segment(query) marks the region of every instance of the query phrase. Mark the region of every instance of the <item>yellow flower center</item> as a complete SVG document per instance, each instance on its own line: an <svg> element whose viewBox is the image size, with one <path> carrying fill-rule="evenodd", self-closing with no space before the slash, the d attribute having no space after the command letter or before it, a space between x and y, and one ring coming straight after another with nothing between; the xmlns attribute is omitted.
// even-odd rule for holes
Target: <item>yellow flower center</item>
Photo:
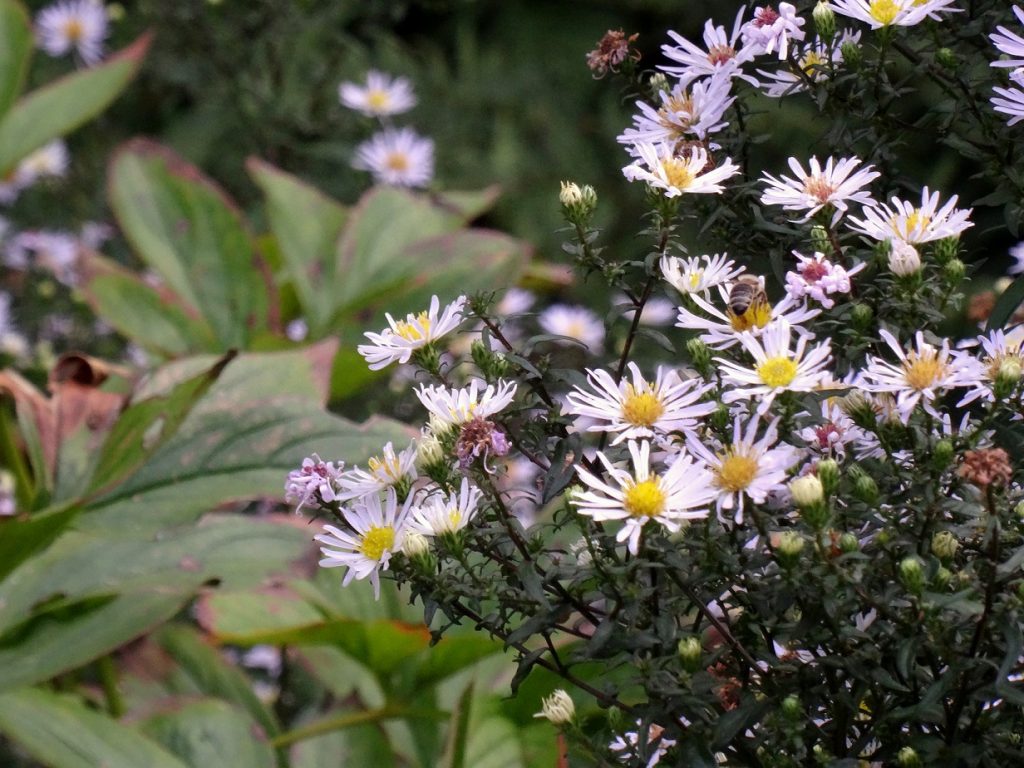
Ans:
<svg viewBox="0 0 1024 768"><path fill-rule="evenodd" d="M822 203L827 203L835 190L831 183L820 174L814 174L805 178L804 185L804 192Z"/></svg>
<svg viewBox="0 0 1024 768"><path fill-rule="evenodd" d="M656 394L648 387L638 393L629 383L622 405L622 416L629 423L635 426L651 427L661 416L664 412L664 406Z"/></svg>
<svg viewBox="0 0 1024 768"><path fill-rule="evenodd" d="M390 526L374 527L370 528L364 535L359 546L359 551L369 559L379 561L385 552L392 550L394 546L395 534L394 528Z"/></svg>
<svg viewBox="0 0 1024 768"><path fill-rule="evenodd" d="M407 155L401 152L392 152L387 157L385 164L389 170L401 172L409 170L410 164L409 159Z"/></svg>
<svg viewBox="0 0 1024 768"><path fill-rule="evenodd" d="M929 216L923 214L920 208L916 208L907 218L905 228L907 234L917 231L922 231L929 226L931 220Z"/></svg>
<svg viewBox="0 0 1024 768"><path fill-rule="evenodd" d="M366 96L368 106L375 111L382 111L388 108L391 101L390 96L386 91L380 90L369 90Z"/></svg>
<svg viewBox="0 0 1024 768"><path fill-rule="evenodd" d="M936 351L932 349L927 349L920 353L914 352L909 353L903 365L904 376L908 385L913 389L920 391L933 386L945 375L946 367L944 363L938 359Z"/></svg>
<svg viewBox="0 0 1024 768"><path fill-rule="evenodd" d="M695 270L688 275L689 283L691 291L696 291L703 279L704 274L704 270Z"/></svg>
<svg viewBox="0 0 1024 768"><path fill-rule="evenodd" d="M670 186L683 190L689 188L696 178L685 161L675 158L670 158L662 162L662 166L664 170L665 177Z"/></svg>
<svg viewBox="0 0 1024 768"><path fill-rule="evenodd" d="M738 492L747 488L757 475L758 465L756 458L740 453L736 453L731 447L725 454L720 456L721 463L715 472L715 482L720 488L732 492Z"/></svg>
<svg viewBox="0 0 1024 768"><path fill-rule="evenodd" d="M416 322L406 321L400 321L395 323L395 327L397 335L406 340L411 342L424 341L431 325L427 312L422 312L414 318Z"/></svg>
<svg viewBox="0 0 1024 768"><path fill-rule="evenodd" d="M690 126L692 121L688 118L680 120L679 113L692 114L693 104L691 96L685 93L669 97L665 103L658 111L659 118L663 127L676 133L683 134Z"/></svg>
<svg viewBox="0 0 1024 768"><path fill-rule="evenodd" d="M633 517L653 517L664 511L666 495L662 490L657 478L652 478L631 485L625 490L624 507Z"/></svg>
<svg viewBox="0 0 1024 768"><path fill-rule="evenodd" d="M769 387L787 387L795 378L798 371L798 366L796 362L786 357L779 356L766 359L764 363L757 366L756 371L762 382Z"/></svg>
<svg viewBox="0 0 1024 768"><path fill-rule="evenodd" d="M448 519L451 530L457 530L462 519L461 512L457 509L448 512Z"/></svg>
<svg viewBox="0 0 1024 768"><path fill-rule="evenodd" d="M825 62L822 56L817 51L809 51L802 59L800 63L803 70L806 74L813 78L819 73L817 68L824 66Z"/></svg>
<svg viewBox="0 0 1024 768"><path fill-rule="evenodd" d="M872 0L869 6L869 12L870 16L884 26L891 24L897 16L900 10L899 5L893 0Z"/></svg>
<svg viewBox="0 0 1024 768"><path fill-rule="evenodd" d="M766 301L759 300L752 303L750 307L743 313L737 316L729 309L728 314L731 327L738 332L748 331L754 328L764 328L772 320L772 306Z"/></svg>
<svg viewBox="0 0 1024 768"><path fill-rule="evenodd" d="M76 42L82 38L84 33L84 27L80 19L76 18L69 18L65 24L64 28L64 32L69 41Z"/></svg>
<svg viewBox="0 0 1024 768"><path fill-rule="evenodd" d="M400 463L397 456L392 458L375 456L370 458L367 463L372 474L380 478L393 481L397 481L401 476L401 470Z"/></svg>

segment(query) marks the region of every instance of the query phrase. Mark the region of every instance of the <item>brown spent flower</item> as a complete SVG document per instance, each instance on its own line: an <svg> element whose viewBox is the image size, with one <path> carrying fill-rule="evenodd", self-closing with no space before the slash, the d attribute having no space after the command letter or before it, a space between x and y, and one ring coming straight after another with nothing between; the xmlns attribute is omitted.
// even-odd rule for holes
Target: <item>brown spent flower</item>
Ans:
<svg viewBox="0 0 1024 768"><path fill-rule="evenodd" d="M594 74L594 78L600 78L606 75L608 71L617 72L619 67L627 60L640 61L640 52L630 49L630 45L637 39L638 34L633 34L627 37L622 30L609 30L598 43L596 48L586 55L587 66Z"/></svg>
<svg viewBox="0 0 1024 768"><path fill-rule="evenodd" d="M997 485L1002 486L1008 484L1013 474L1013 470L1007 452L1000 448L971 450L965 452L963 462L958 471L961 477L980 488L984 489L991 485Z"/></svg>
<svg viewBox="0 0 1024 768"><path fill-rule="evenodd" d="M997 297L994 291L988 290L971 295L966 312L968 320L975 323L983 323L987 321L991 314L995 306Z"/></svg>

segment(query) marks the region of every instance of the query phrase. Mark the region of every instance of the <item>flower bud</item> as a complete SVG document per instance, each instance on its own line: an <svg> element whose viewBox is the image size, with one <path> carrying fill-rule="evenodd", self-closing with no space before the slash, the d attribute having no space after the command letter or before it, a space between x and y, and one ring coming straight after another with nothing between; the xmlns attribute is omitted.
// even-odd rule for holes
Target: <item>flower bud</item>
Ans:
<svg viewBox="0 0 1024 768"><path fill-rule="evenodd" d="M692 338L686 343L686 348L694 367L702 376L706 378L710 372L711 360L711 354L707 344L698 338Z"/></svg>
<svg viewBox="0 0 1024 768"><path fill-rule="evenodd" d="M500 353L493 351L488 344L481 339L475 339L471 346L471 356L475 364L488 382L502 377L507 371L508 364L504 356Z"/></svg>
<svg viewBox="0 0 1024 768"><path fill-rule="evenodd" d="M958 65L958 61L954 52L950 48L944 47L937 50L936 53L936 62L941 66L949 70L956 70Z"/></svg>
<svg viewBox="0 0 1024 768"><path fill-rule="evenodd" d="M811 230L810 237L814 251L828 255L832 253L832 246L829 238L827 229L820 225L814 225Z"/></svg>
<svg viewBox="0 0 1024 768"><path fill-rule="evenodd" d="M789 483L789 489L795 505L801 509L821 504L824 499L824 492L823 485L820 479L814 475L808 474L797 478Z"/></svg>
<svg viewBox="0 0 1024 768"><path fill-rule="evenodd" d="M1022 370L1021 359L1016 356L1008 356L1001 360L998 367L994 383L994 393L998 400L1005 400L1012 394L1021 378Z"/></svg>
<svg viewBox="0 0 1024 768"><path fill-rule="evenodd" d="M732 418L727 407L722 405L709 415L708 419L711 427L717 431L721 431L729 429L732 422Z"/></svg>
<svg viewBox="0 0 1024 768"><path fill-rule="evenodd" d="M1024 501L1017 503L1014 509L1014 514L1020 519L1024 519Z"/></svg>
<svg viewBox="0 0 1024 768"><path fill-rule="evenodd" d="M878 490L877 483L869 476L861 470L854 472L852 466L850 473L854 480L853 485L853 493L854 497L868 505L872 505L876 503L878 499Z"/></svg>
<svg viewBox="0 0 1024 768"><path fill-rule="evenodd" d="M781 565L788 568L793 566L797 562L802 551L805 545L805 538L797 532L793 531L786 531L780 534L778 542L775 548L775 554Z"/></svg>
<svg viewBox="0 0 1024 768"><path fill-rule="evenodd" d="M563 213L569 222L583 226L594 212L597 204L597 197L596 192L592 186L588 185L581 187L574 182L562 182L559 198L563 208Z"/></svg>
<svg viewBox="0 0 1024 768"><path fill-rule="evenodd" d="M572 699L563 689L556 689L551 695L542 700L542 711L534 715L534 717L543 717L553 724L562 725L570 723L575 718L575 707Z"/></svg>
<svg viewBox="0 0 1024 768"><path fill-rule="evenodd" d="M959 235L953 236L941 239L935 242L933 246L933 251L935 259L938 263L944 265L952 259L957 257L959 250Z"/></svg>
<svg viewBox="0 0 1024 768"><path fill-rule="evenodd" d="M944 562L950 562L955 556L959 547L959 543L956 537L950 531L940 531L933 535L931 543L931 550L938 558Z"/></svg>
<svg viewBox="0 0 1024 768"><path fill-rule="evenodd" d="M936 571L933 580L933 586L938 591L945 590L951 582L953 575L946 567L940 566Z"/></svg>
<svg viewBox="0 0 1024 768"><path fill-rule="evenodd" d="M110 21L117 22L124 18L125 14L125 7L120 3L111 3L106 8L107 16Z"/></svg>
<svg viewBox="0 0 1024 768"><path fill-rule="evenodd" d="M958 258L953 258L946 262L943 268L943 274L948 283L952 285L956 285L962 281L966 274L966 266L963 261Z"/></svg>
<svg viewBox="0 0 1024 768"><path fill-rule="evenodd" d="M816 465L815 473L821 484L825 495L832 495L837 490L840 479L840 471L838 463L833 459L829 458L820 460Z"/></svg>
<svg viewBox="0 0 1024 768"><path fill-rule="evenodd" d="M862 332L868 329L872 322L874 315L872 308L869 305L861 303L855 303L851 309L851 319L853 324L856 329Z"/></svg>
<svg viewBox="0 0 1024 768"><path fill-rule="evenodd" d="M430 544L428 538L417 532L410 532L404 538L402 545L402 550L404 554L410 558L419 558L430 553Z"/></svg>
<svg viewBox="0 0 1024 768"><path fill-rule="evenodd" d="M618 707L613 705L607 709L606 717L609 728L613 731L618 731L622 723L623 718L621 709Z"/></svg>
<svg viewBox="0 0 1024 768"><path fill-rule="evenodd" d="M921 759L913 748L909 747L904 747L897 753L897 765L901 768L920 768L922 765Z"/></svg>
<svg viewBox="0 0 1024 768"><path fill-rule="evenodd" d="M849 532L844 532L839 538L838 544L841 551L846 554L857 552L860 546L859 542L856 536Z"/></svg>
<svg viewBox="0 0 1024 768"><path fill-rule="evenodd" d="M819 0L812 12L812 16L818 36L827 44L831 42L836 32L836 22L835 15L827 0Z"/></svg>
<svg viewBox="0 0 1024 768"><path fill-rule="evenodd" d="M922 264L919 253L914 246L899 240L892 240L888 257L888 266L891 272L900 277L909 277L915 275L921 270Z"/></svg>
<svg viewBox="0 0 1024 768"><path fill-rule="evenodd" d="M839 400L840 407L851 419L855 424L863 429L874 431L877 427L877 419L873 404L866 394L858 390L854 390Z"/></svg>
<svg viewBox="0 0 1024 768"><path fill-rule="evenodd" d="M697 672L701 667L701 663L703 652L702 644L698 638L692 635L680 639L677 647L677 651L684 668L691 673Z"/></svg>
<svg viewBox="0 0 1024 768"><path fill-rule="evenodd" d="M844 64L849 68L856 69L862 61L862 52L860 46L855 42L851 40L846 40L841 44L840 49Z"/></svg>
<svg viewBox="0 0 1024 768"><path fill-rule="evenodd" d="M924 570L921 562L916 556L908 556L901 561L899 565L899 572L901 581L909 592L916 595L920 594L924 585Z"/></svg>
<svg viewBox="0 0 1024 768"><path fill-rule="evenodd" d="M1024 582L1019 582L1017 588L1017 598L1024 602Z"/></svg>
<svg viewBox="0 0 1024 768"><path fill-rule="evenodd" d="M671 86L666 75L660 72L657 72L651 76L648 83L651 93L656 96L662 92L666 92L671 90Z"/></svg>
<svg viewBox="0 0 1024 768"><path fill-rule="evenodd" d="M789 695L783 699L781 706L782 714L788 719L794 721L800 719L803 713L803 709L799 698L795 695Z"/></svg>

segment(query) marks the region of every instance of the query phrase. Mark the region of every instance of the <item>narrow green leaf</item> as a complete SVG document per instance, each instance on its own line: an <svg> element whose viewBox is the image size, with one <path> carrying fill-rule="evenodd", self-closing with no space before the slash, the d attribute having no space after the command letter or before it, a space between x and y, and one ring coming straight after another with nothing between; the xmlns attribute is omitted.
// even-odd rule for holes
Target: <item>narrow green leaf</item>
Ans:
<svg viewBox="0 0 1024 768"><path fill-rule="evenodd" d="M0 581L4 578L23 562L52 543L69 524L82 509L76 505L67 505L35 513L31 516L10 518L0 520Z"/></svg>
<svg viewBox="0 0 1024 768"><path fill-rule="evenodd" d="M177 710L153 717L142 726L142 730L192 768L275 768L275 756L266 736L254 722L241 712L225 702L214 700L202 700L183 704Z"/></svg>
<svg viewBox="0 0 1024 768"><path fill-rule="evenodd" d="M0 5L0 119L7 112L21 91L30 60L33 46L32 31L27 12L21 4L12 0L1 0Z"/></svg>
<svg viewBox="0 0 1024 768"><path fill-rule="evenodd" d="M999 297L987 321L986 329L990 331L1003 328L1024 300L1024 275L1016 279Z"/></svg>

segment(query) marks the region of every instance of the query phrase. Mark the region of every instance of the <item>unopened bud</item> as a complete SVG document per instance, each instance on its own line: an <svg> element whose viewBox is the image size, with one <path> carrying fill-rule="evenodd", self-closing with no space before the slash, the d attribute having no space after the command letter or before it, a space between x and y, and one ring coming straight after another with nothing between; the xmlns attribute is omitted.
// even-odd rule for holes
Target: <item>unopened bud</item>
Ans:
<svg viewBox="0 0 1024 768"><path fill-rule="evenodd" d="M563 208L563 212L567 220L575 224L584 225L597 207L597 195L593 187L589 185L580 186L574 182L562 182L559 198Z"/></svg>
<svg viewBox="0 0 1024 768"><path fill-rule="evenodd" d="M966 266L963 261L958 258L953 258L946 262L943 268L943 273L946 280L952 285L957 285L962 281L966 274Z"/></svg>
<svg viewBox="0 0 1024 768"><path fill-rule="evenodd" d="M856 69L862 61L862 52L860 46L855 42L851 40L846 40L841 44L840 49L844 64L851 69Z"/></svg>
<svg viewBox="0 0 1024 768"><path fill-rule="evenodd" d="M950 465L954 457L955 449L953 443L949 439L945 438L936 442L933 451L932 460L935 467L940 470Z"/></svg>
<svg viewBox="0 0 1024 768"><path fill-rule="evenodd" d="M820 225L814 225L811 230L810 237L814 251L822 253L827 255L832 253L832 245L826 228Z"/></svg>
<svg viewBox="0 0 1024 768"><path fill-rule="evenodd" d="M666 75L660 72L657 72L649 78L648 84L652 94L656 96L662 92L666 92L670 90L671 86Z"/></svg>
<svg viewBox="0 0 1024 768"><path fill-rule="evenodd" d="M1015 507L1014 512L1016 516L1020 519L1024 519L1024 501L1018 503Z"/></svg>
<svg viewBox="0 0 1024 768"><path fill-rule="evenodd" d="M859 542L856 536L849 532L844 532L840 537L838 543L840 549L843 553L848 554L859 551Z"/></svg>
<svg viewBox="0 0 1024 768"><path fill-rule="evenodd" d="M575 707L572 699L563 689L556 689L550 696L543 699L541 712L537 713L533 717L543 717L553 724L558 725L569 724L575 717Z"/></svg>
<svg viewBox="0 0 1024 768"><path fill-rule="evenodd" d="M710 372L711 360L711 354L710 350L705 342L698 338L693 338L686 342L687 351L694 367L705 379Z"/></svg>
<svg viewBox="0 0 1024 768"><path fill-rule="evenodd" d="M937 50L936 53L936 62L941 66L949 70L956 70L958 65L958 61L954 52L950 48L944 47Z"/></svg>
<svg viewBox="0 0 1024 768"><path fill-rule="evenodd" d="M827 0L819 0L812 12L812 16L818 36L827 44L831 42L836 32L836 22L835 15Z"/></svg>
<svg viewBox="0 0 1024 768"><path fill-rule="evenodd" d="M916 595L920 594L924 585L924 570L921 562L916 556L910 556L903 559L899 565L899 572L901 580L908 591Z"/></svg>
<svg viewBox="0 0 1024 768"><path fill-rule="evenodd" d="M814 475L807 474L790 481L789 488L794 503L798 508L802 509L821 504L824 499L824 491L822 481Z"/></svg>
<svg viewBox="0 0 1024 768"><path fill-rule="evenodd" d="M691 673L697 672L701 667L701 663L703 652L702 644L698 638L693 636L688 636L679 640L677 648L678 654L685 670Z"/></svg>
<svg viewBox="0 0 1024 768"><path fill-rule="evenodd" d="M708 416L709 424L713 429L720 432L728 429L732 422L732 417L727 406L721 405Z"/></svg>
<svg viewBox="0 0 1024 768"><path fill-rule="evenodd" d="M619 730L623 720L622 712L620 708L614 705L609 707L606 713L606 717L609 728L614 732Z"/></svg>
<svg viewBox="0 0 1024 768"><path fill-rule="evenodd" d="M859 331L863 332L869 328L873 320L874 314L872 309L869 305L861 303L855 303L851 309L851 319L855 328Z"/></svg>
<svg viewBox="0 0 1024 768"><path fill-rule="evenodd" d="M1016 356L1009 356L1002 359L999 364L994 383L994 393L998 400L1006 400L1016 388L1021 378L1022 370L1021 358Z"/></svg>
<svg viewBox="0 0 1024 768"><path fill-rule="evenodd" d="M814 472L821 483L824 494L829 496L835 493L838 488L840 480L840 471L838 463L834 459L829 458L818 461Z"/></svg>
<svg viewBox="0 0 1024 768"><path fill-rule="evenodd" d="M423 471L445 460L444 450L439 439L432 433L426 434L417 441L416 452L416 465Z"/></svg>
<svg viewBox="0 0 1024 768"><path fill-rule="evenodd" d="M506 374L508 365L504 355L493 350L481 339L476 339L471 346L471 356L475 364L488 382L500 378Z"/></svg>
<svg viewBox="0 0 1024 768"><path fill-rule="evenodd" d="M789 695L783 699L781 706L782 713L787 719L795 721L801 717L803 713L803 709L799 698L795 695Z"/></svg>
<svg viewBox="0 0 1024 768"><path fill-rule="evenodd" d="M935 260L940 264L944 265L958 256L960 245L959 236L955 235L936 241L933 246L933 252Z"/></svg>
<svg viewBox="0 0 1024 768"><path fill-rule="evenodd" d="M876 481L861 470L856 472L852 467L850 473L853 478L853 496L866 504L872 505L878 501L878 487Z"/></svg>
<svg viewBox="0 0 1024 768"><path fill-rule="evenodd" d="M945 590L950 583L953 577L952 572L942 565L936 571L933 580L933 585L936 590Z"/></svg>
<svg viewBox="0 0 1024 768"><path fill-rule="evenodd" d="M124 6L120 3L112 3L106 6L106 10L107 16L110 21L117 22L124 18L126 12Z"/></svg>
<svg viewBox="0 0 1024 768"><path fill-rule="evenodd" d="M803 536L794 531L786 531L780 534L775 550L776 555L780 563L785 567L791 567L797 562L802 551L805 545L805 540Z"/></svg>
<svg viewBox="0 0 1024 768"><path fill-rule="evenodd" d="M922 765L921 759L913 748L909 747L904 747L897 753L897 763L900 768L920 768Z"/></svg>
<svg viewBox="0 0 1024 768"><path fill-rule="evenodd" d="M420 558L430 553L430 544L427 537L417 532L409 532L404 538L402 545L402 550L404 554L410 558Z"/></svg>
<svg viewBox="0 0 1024 768"><path fill-rule="evenodd" d="M873 431L877 426L877 419L873 404L866 394L858 390L854 390L839 400L840 407L858 427Z"/></svg>
<svg viewBox="0 0 1024 768"><path fill-rule="evenodd" d="M907 277L915 275L921 270L922 264L919 253L913 245L899 240L892 240L888 257L888 267L896 276Z"/></svg>
<svg viewBox="0 0 1024 768"><path fill-rule="evenodd" d="M939 531L932 537L931 546L931 550L939 559L945 563L952 561L958 551L959 543L955 535L948 531Z"/></svg>

